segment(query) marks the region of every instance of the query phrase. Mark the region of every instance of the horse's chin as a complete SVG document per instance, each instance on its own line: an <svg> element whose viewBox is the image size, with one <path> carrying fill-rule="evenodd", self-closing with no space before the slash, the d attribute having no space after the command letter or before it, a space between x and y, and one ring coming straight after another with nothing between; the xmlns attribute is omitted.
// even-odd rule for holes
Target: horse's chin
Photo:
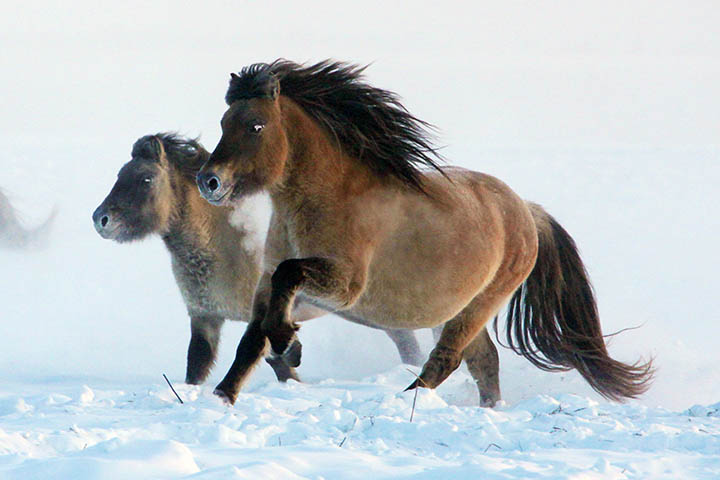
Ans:
<svg viewBox="0 0 720 480"><path fill-rule="evenodd" d="M200 193L206 201L215 206L222 207L230 207L235 206L243 201L244 198L251 196L265 189L264 187L257 182L254 178L240 178L234 182L231 186L226 187L220 195L212 198L207 198L204 194Z"/></svg>
<svg viewBox="0 0 720 480"><path fill-rule="evenodd" d="M244 182L236 182L230 191L228 195L225 196L225 201L224 205L229 206L233 206L239 204L246 198L258 193L263 190L262 186L251 184Z"/></svg>
<svg viewBox="0 0 720 480"><path fill-rule="evenodd" d="M237 187L234 184L234 186L226 188L224 192L218 197L208 198L205 194L201 192L201 196L209 203L214 206L226 206L230 205L233 199L234 194Z"/></svg>
<svg viewBox="0 0 720 480"><path fill-rule="evenodd" d="M118 243L128 243L142 240L153 232L147 231L135 230L124 227L118 227L112 231L105 234L106 235L101 235L104 239L111 240Z"/></svg>

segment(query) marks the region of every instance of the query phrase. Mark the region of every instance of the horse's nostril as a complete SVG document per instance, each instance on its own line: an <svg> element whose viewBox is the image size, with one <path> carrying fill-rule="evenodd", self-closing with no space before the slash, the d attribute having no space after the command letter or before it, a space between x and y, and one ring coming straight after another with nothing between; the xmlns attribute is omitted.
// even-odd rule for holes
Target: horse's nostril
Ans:
<svg viewBox="0 0 720 480"><path fill-rule="evenodd" d="M215 191L219 188L220 184L218 179L216 176L212 176L207 182L207 186L210 192L214 192Z"/></svg>
<svg viewBox="0 0 720 480"><path fill-rule="evenodd" d="M107 224L109 220L108 216L106 215L102 217L100 221L102 227L105 227Z"/></svg>

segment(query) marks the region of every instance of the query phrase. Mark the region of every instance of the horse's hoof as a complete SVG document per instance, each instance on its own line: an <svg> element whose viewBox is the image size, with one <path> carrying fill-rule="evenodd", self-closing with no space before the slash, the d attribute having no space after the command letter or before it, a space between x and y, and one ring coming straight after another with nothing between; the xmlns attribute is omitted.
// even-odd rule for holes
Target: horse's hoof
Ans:
<svg viewBox="0 0 720 480"><path fill-rule="evenodd" d="M494 398L485 398L481 397L480 402L480 407L487 408L494 408L497 402Z"/></svg>
<svg viewBox="0 0 720 480"><path fill-rule="evenodd" d="M293 341L281 357L287 366L294 368L298 367L301 363L302 351L302 344L297 340Z"/></svg>
<svg viewBox="0 0 720 480"><path fill-rule="evenodd" d="M405 392L418 388L418 380L414 380L404 391Z"/></svg>
<svg viewBox="0 0 720 480"><path fill-rule="evenodd" d="M296 372L291 368L288 369L290 370L288 374L282 378L278 378L278 380L282 383L286 383L290 380L292 380L299 383L303 383L302 382Z"/></svg>
<svg viewBox="0 0 720 480"><path fill-rule="evenodd" d="M480 407L493 408L501 398L500 394L499 389L495 388L485 389L481 389L478 384L479 392Z"/></svg>
<svg viewBox="0 0 720 480"><path fill-rule="evenodd" d="M200 385L205 382L205 378L204 376L200 376L192 375L188 374L185 379L185 383L189 385Z"/></svg>
<svg viewBox="0 0 720 480"><path fill-rule="evenodd" d="M424 387L427 388L425 384L420 377L417 378L403 391L407 391L415 389L420 387Z"/></svg>
<svg viewBox="0 0 720 480"><path fill-rule="evenodd" d="M219 387L216 387L213 392L216 396L220 398L226 406L233 406L236 400L236 396L232 396L230 395Z"/></svg>

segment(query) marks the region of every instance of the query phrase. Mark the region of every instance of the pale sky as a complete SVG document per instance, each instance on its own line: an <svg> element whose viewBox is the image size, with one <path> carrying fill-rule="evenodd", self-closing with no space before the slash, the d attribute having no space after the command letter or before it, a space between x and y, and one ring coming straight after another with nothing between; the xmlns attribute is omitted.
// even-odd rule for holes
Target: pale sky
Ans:
<svg viewBox="0 0 720 480"><path fill-rule="evenodd" d="M149 131L173 129L202 136L210 145L217 139L228 73L251 63L283 57L301 62L332 58L358 63L374 62L367 74L374 84L399 92L413 112L441 128L441 142L455 152L488 148L581 147L677 147L718 145L720 121L720 3L709 1L671 2L654 1L618 2L442 2L378 2L94 2L3 2L0 8L0 89L3 93L0 135L21 139L34 129L42 129L48 137L82 142L139 136Z"/></svg>

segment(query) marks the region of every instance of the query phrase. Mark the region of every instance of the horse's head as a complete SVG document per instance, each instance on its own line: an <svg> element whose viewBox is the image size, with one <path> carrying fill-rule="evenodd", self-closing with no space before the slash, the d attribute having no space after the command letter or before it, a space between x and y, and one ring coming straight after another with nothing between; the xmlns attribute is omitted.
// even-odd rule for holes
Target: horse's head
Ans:
<svg viewBox="0 0 720 480"><path fill-rule="evenodd" d="M102 203L94 212L92 218L97 232L104 238L122 242L138 240L152 233L167 230L173 201L168 160L162 142L155 136L145 136L138 140L133 147L131 160L120 169L116 182L108 195Z"/></svg>
<svg viewBox="0 0 720 480"><path fill-rule="evenodd" d="M198 173L196 180L202 196L211 203L218 205L227 204L244 196L269 188L281 180L288 153L288 141L282 121L279 100L279 81L272 73L254 77L252 85L245 85L242 77L231 74L230 89L226 98L229 107L221 119L222 135L220 141L208 160Z"/></svg>

